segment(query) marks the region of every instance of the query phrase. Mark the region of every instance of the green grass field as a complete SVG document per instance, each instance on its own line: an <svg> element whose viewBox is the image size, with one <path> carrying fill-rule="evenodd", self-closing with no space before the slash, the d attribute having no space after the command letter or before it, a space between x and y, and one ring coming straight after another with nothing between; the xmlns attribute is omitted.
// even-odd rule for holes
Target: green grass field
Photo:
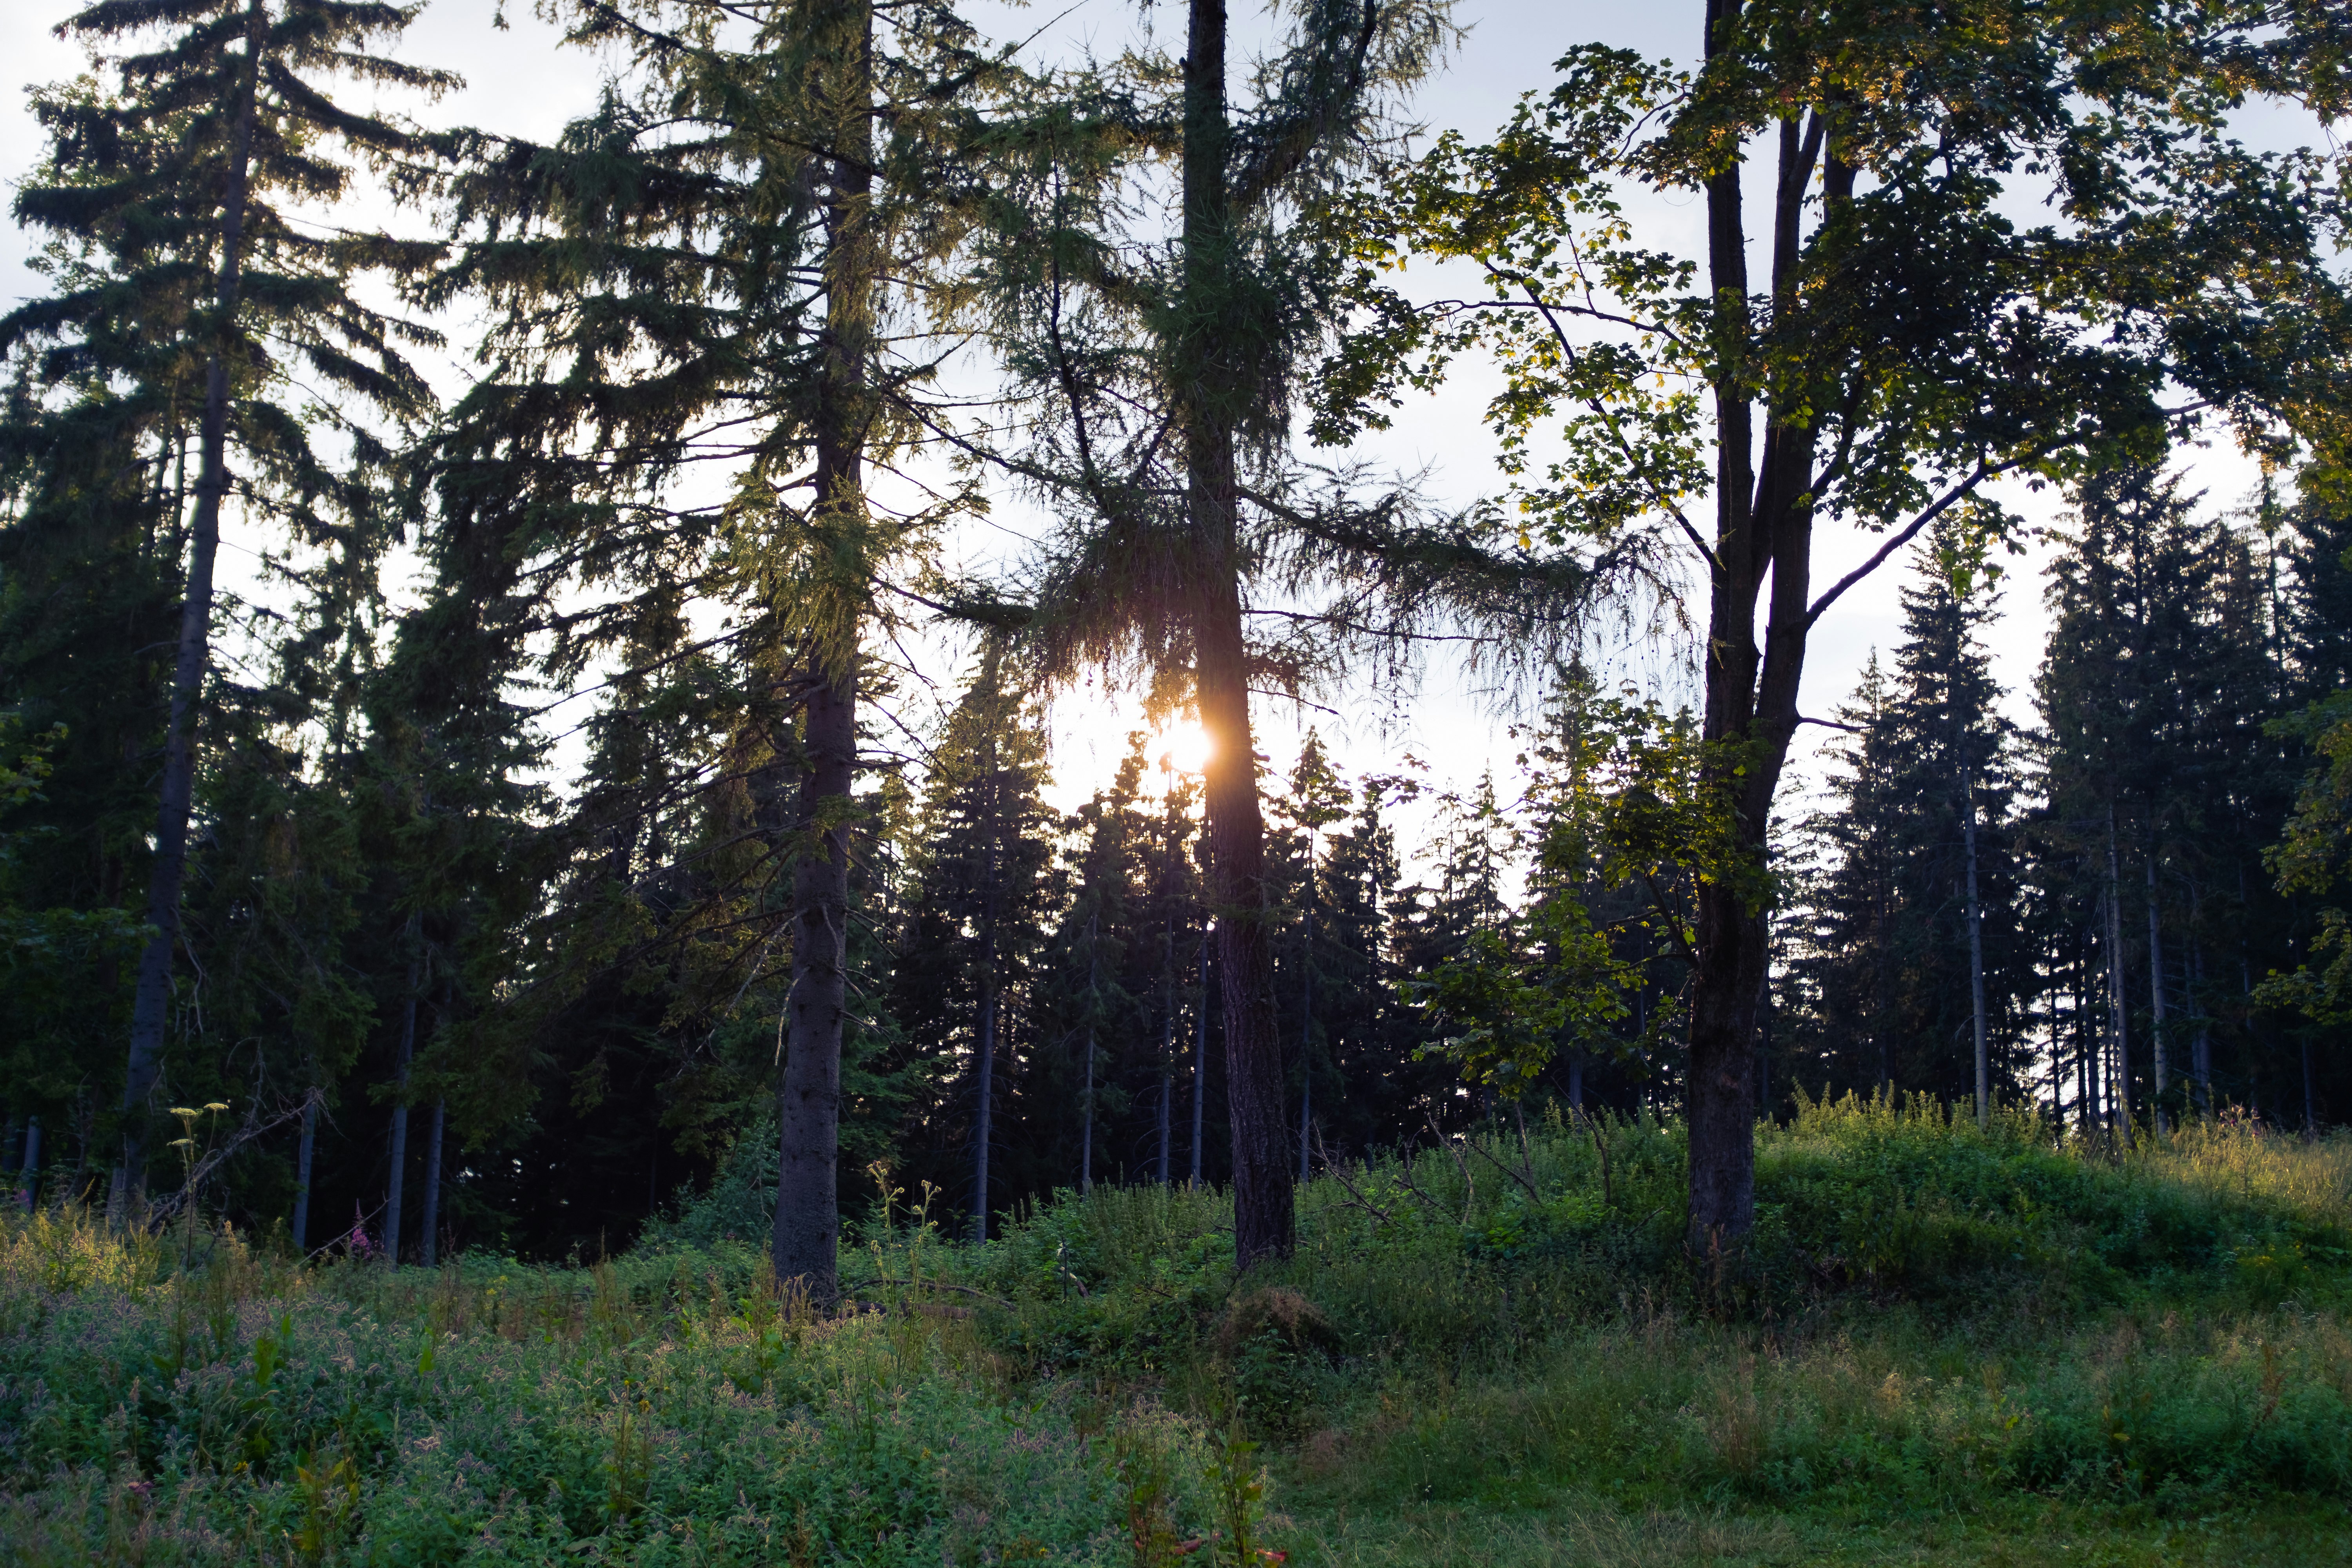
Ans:
<svg viewBox="0 0 2352 1568"><path fill-rule="evenodd" d="M10 1221L0 1237L0 1560L10 1563L1269 1563L1397 1564L2302 1563L2352 1562L2352 1139L2294 1140L2240 1125L2195 1129L2127 1152L2058 1148L2030 1120L1955 1127L1935 1113L1844 1103L1761 1135L1758 1234L1740 1257L1690 1258L1678 1242L1681 1144L1670 1125L1542 1123L1320 1178L1302 1191L1298 1256L1236 1283L1217 1195L1129 1188L1039 1205L983 1250L945 1243L920 1203L896 1192L843 1255L859 1310L826 1321L774 1295L763 1256L705 1223L587 1268L547 1268L472 1255L436 1271L293 1264L226 1232L113 1237L70 1211Z"/></svg>

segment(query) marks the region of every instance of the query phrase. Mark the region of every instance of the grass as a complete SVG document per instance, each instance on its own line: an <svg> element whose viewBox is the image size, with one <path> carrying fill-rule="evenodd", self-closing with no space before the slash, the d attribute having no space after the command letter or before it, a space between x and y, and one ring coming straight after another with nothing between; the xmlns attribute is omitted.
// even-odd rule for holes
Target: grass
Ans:
<svg viewBox="0 0 2352 1568"><path fill-rule="evenodd" d="M740 1246L654 1247L580 1270L469 1257L438 1271L290 1264L230 1236L124 1239L63 1211L0 1230L0 1558L14 1563L2302 1563L2352 1561L2352 1141L2286 1139L2240 1122L2197 1128L2126 1152L2056 1146L2030 1119L1957 1126L1927 1107L1811 1106L1759 1142L1758 1235L1739 1258L1687 1258L1677 1239L1683 1146L1671 1125L1544 1121L1323 1177L1301 1189L1297 1257L1236 1283L1218 1195L1124 1188L1036 1205L983 1250L956 1246L893 1201L844 1250L862 1311L826 1322L774 1294L761 1255Z"/></svg>

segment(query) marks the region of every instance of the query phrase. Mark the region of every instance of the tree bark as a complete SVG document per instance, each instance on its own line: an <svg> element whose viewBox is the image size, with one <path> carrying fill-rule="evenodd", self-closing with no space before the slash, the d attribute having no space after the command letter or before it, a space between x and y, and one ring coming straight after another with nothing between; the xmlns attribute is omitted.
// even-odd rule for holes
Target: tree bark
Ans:
<svg viewBox="0 0 2352 1568"><path fill-rule="evenodd" d="M980 1060L978 1065L973 1212L975 1241L987 1240L989 1161L992 1133L992 1085L999 989L998 964L1001 900L1001 776L996 744L996 714L992 711L985 739L983 785L985 842L981 915L980 994ZM988 648L982 679L994 692L999 671L995 647Z"/></svg>
<svg viewBox="0 0 2352 1568"><path fill-rule="evenodd" d="M2117 1137L2127 1145L2134 1134L2120 900L2119 859L2115 810L2111 802L2107 813L2106 862L2105 891L2108 964L2109 1032L2115 1053L2107 1099Z"/></svg>
<svg viewBox="0 0 2352 1568"><path fill-rule="evenodd" d="M2198 1109L2201 1116L2210 1116L2212 1111L2211 1082L2210 1018L2206 1012L2202 996L2204 977L2201 943L2192 942L2190 956L2191 993L2196 1011L2197 1031L2192 1042L2191 1073L2196 1087Z"/></svg>
<svg viewBox="0 0 2352 1568"><path fill-rule="evenodd" d="M779 1181L771 1254L780 1287L798 1282L812 1303L828 1310L838 1300L838 1122L842 1046L846 997L847 824L824 825L851 794L855 764L855 671L831 675L817 667L805 720L810 764L803 784L801 817L814 851L801 855L794 867L793 978L787 1004L787 1053L779 1103Z"/></svg>
<svg viewBox="0 0 2352 1568"><path fill-rule="evenodd" d="M1971 779L1964 767L1962 777L1966 870L1966 916L1969 929L1976 1107L1977 1121L1980 1131L1990 1128L1990 1089L1982 947L1982 923L1979 890L1978 823Z"/></svg>
<svg viewBox="0 0 2352 1568"><path fill-rule="evenodd" d="M1314 936L1314 910L1312 901L1313 858L1309 857L1309 905L1305 914L1302 977L1301 1074L1302 1092L1298 1142L1298 1181L1303 1184L1310 1176L1309 1157L1311 1118L1312 1056L1312 953Z"/></svg>
<svg viewBox="0 0 2352 1568"><path fill-rule="evenodd" d="M1176 904L1176 866L1172 776L1163 765L1163 794L1167 823L1162 868L1163 927L1162 979L1163 1026L1160 1054L1160 1078L1157 1131L1156 1180L1162 1188L1168 1187L1171 1177L1172 1106L1175 1033L1177 1019L1177 991L1173 955L1174 918Z"/></svg>
<svg viewBox="0 0 2352 1568"><path fill-rule="evenodd" d="M1249 706L1248 658L1239 584L1235 412L1240 395L1211 321L1186 328L1178 398L1183 432L1193 578L1190 614L1198 710L1212 748L1204 777L1211 892L1216 921L1228 1080L1237 1268L1289 1255L1294 1242L1294 1194L1285 1159L1282 1074L1273 996L1270 938L1265 904L1264 829ZM1230 138L1226 100L1227 26L1224 0L1190 0L1184 74L1182 291L1205 319L1210 303L1229 298L1236 258L1227 174Z"/></svg>
<svg viewBox="0 0 2352 1568"><path fill-rule="evenodd" d="M1811 617L1809 595L1816 430L1809 409L1768 407L1759 468L1749 354L1753 352L1741 163L1737 155L1706 181L1707 261L1722 354L1712 390L1717 422L1716 529L1710 579L1703 724L1705 784L1731 807L1737 853L1759 867L1766 860L1769 811L1798 720L1797 700ZM1690 999L1688 1087L1689 1191L1686 1244L1701 1255L1740 1244L1753 1226L1756 1016L1769 968L1766 910L1741 888L1710 877L1698 886ZM1790 120L1781 122L1780 173L1770 225L1773 291L1792 303L1804 199L1815 159L1822 156L1822 202L1832 207L1850 200L1854 172ZM1705 47L1710 61L1729 47L1741 0L1708 0ZM1767 576L1771 584L1761 647L1755 623Z"/></svg>
<svg viewBox="0 0 2352 1568"><path fill-rule="evenodd" d="M436 1267L440 1192L446 1108L446 1100L436 1099L428 1129L424 1170L424 1187L421 1217L420 1264L426 1268Z"/></svg>
<svg viewBox="0 0 2352 1568"><path fill-rule="evenodd" d="M793 978L787 1006L787 1054L781 1093L779 1184L771 1255L780 1288L798 1283L813 1304L828 1310L838 1302L838 1113L846 992L849 836L857 738L856 705L866 574L839 564L865 550L863 468L879 260L873 218L873 13L871 0L831 0L815 25L835 30L817 91L837 115L824 172L829 185L823 269L825 311L814 411L815 469L807 547L814 571L831 578L819 592L840 596L810 648L804 740L807 762L801 797L802 847L793 866Z"/></svg>
<svg viewBox="0 0 2352 1568"><path fill-rule="evenodd" d="M122 1155L110 1205L117 1218L144 1194L148 1101L161 1073L174 962L181 930L180 907L195 782L198 719L209 653L209 635L221 511L229 483L225 454L232 395L225 351L234 329L240 298L243 237L257 89L258 63L267 16L260 0L252 0L247 12L245 55L223 205L222 254L215 291L215 341L207 358L205 402L199 432L200 468L179 639L169 707L148 909L152 934L142 948L136 978L126 1083L121 1102Z"/></svg>
<svg viewBox="0 0 2352 1568"><path fill-rule="evenodd" d="M1081 1166L1079 1190L1083 1194L1091 1192L1095 1101L1096 1012L1097 977L1097 921L1090 915L1087 931L1088 965L1083 1088Z"/></svg>
<svg viewBox="0 0 2352 1568"><path fill-rule="evenodd" d="M2145 862L2152 1010L2152 1035L2151 1056L2154 1088L2153 1122L2159 1133L2167 1129L2166 1098L2169 1084L2168 1044L2167 1037L2168 1007L2164 988L2164 970L2156 851L2152 842Z"/></svg>
<svg viewBox="0 0 2352 1568"><path fill-rule="evenodd" d="M992 973L984 975L982 983L975 1131L973 1219L972 1233L976 1243L988 1240L989 1155L992 1131L992 1082L996 1026L996 994Z"/></svg>
<svg viewBox="0 0 2352 1568"><path fill-rule="evenodd" d="M1202 1142L1204 1122L1205 1071L1211 990L1210 980L1210 934L1204 931L1200 952L1201 998L1196 1016L1191 1103L1190 1186L1196 1193L1202 1186L1203 1173Z"/></svg>
<svg viewBox="0 0 2352 1568"><path fill-rule="evenodd" d="M389 1142L389 1170L383 1233L383 1253L386 1263L397 1265L402 1238L408 1121L407 1093L416 1021L418 973L414 960L408 969L408 993L404 1005L403 1023L394 1066L394 1096Z"/></svg>
<svg viewBox="0 0 2352 1568"><path fill-rule="evenodd" d="M28 1119L25 1133L24 1156L18 1172L17 1193L19 1206L29 1214L37 1205L43 1124L37 1114Z"/></svg>
<svg viewBox="0 0 2352 1568"><path fill-rule="evenodd" d="M301 1118L298 1146L296 1198L291 1225L291 1246L297 1256L306 1256L315 1146L315 1131L318 1105L317 1092L314 1089L306 1101Z"/></svg>

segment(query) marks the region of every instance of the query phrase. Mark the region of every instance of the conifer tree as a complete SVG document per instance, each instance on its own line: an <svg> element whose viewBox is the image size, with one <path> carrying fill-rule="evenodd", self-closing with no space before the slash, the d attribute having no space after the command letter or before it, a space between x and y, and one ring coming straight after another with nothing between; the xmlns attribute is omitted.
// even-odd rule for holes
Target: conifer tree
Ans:
<svg viewBox="0 0 2352 1568"><path fill-rule="evenodd" d="M441 528L487 567L468 584L513 648L544 630L537 673L567 687L600 664L608 672L588 784L560 839L561 915L534 947L556 998L633 963L674 964L705 1016L770 1004L786 1015L773 1242L778 1277L834 1299L845 1028L850 1026L861 701L882 680L871 634L890 624L937 523L968 500L955 490L906 510L869 505L866 476L923 427L935 281L981 195L950 133L993 68L953 11L929 4L878 9L863 0L780 0L750 12L711 0L660 0L631 7L572 6L575 41L618 48L632 73L553 147L491 142L457 189L457 220L474 236L434 297L486 296L498 311L494 372L454 415L433 468ZM698 604L727 617L714 636L696 629ZM790 971L783 995L772 995L771 963Z"/></svg>
<svg viewBox="0 0 2352 1568"><path fill-rule="evenodd" d="M1918 577L1903 590L1904 634L1890 679L1873 658L1839 721L1850 728L1827 788L1834 805L1809 821L1821 867L1801 918L1800 963L1809 972L1811 1047L1837 1074L1815 1088L1863 1088L1876 1083L1950 1101L2015 1094L2022 1011L2037 988L2017 912L2018 884L2009 817L2015 787L2011 735L1979 634L1998 605L1962 540L1948 529L1935 531L1918 553Z"/></svg>
<svg viewBox="0 0 2352 1568"><path fill-rule="evenodd" d="M908 881L891 958L892 1007L897 1022L923 1058L925 1087L919 1090L918 1125L908 1127L925 1175L936 1174L950 1193L969 1186L971 1238L986 1240L992 1194L1006 1184L1001 1164L992 1173L992 1155L1007 1132L994 1114L1011 1072L1003 1036L1008 1000L1029 992L1051 898L1050 860L1059 824L1038 793L1046 781L1044 733L1033 709L1013 687L999 647L985 648L933 754L912 837ZM961 1152L963 1168L951 1172L946 1162Z"/></svg>
<svg viewBox="0 0 2352 1568"><path fill-rule="evenodd" d="M52 142L49 165L16 195L17 218L58 237L58 292L15 310L0 327L0 348L17 355L46 345L34 375L55 392L101 376L125 388L105 438L169 484L170 510L156 531L161 575L178 585L176 654L169 676L145 912L151 933L137 963L121 1119L117 1197L135 1195L146 1181L148 1100L165 1066L193 816L199 808L205 721L217 616L215 565L225 510L234 491L252 514L278 516L307 543L381 531L368 476L389 454L381 436L353 416L369 405L395 419L419 416L431 399L399 347L432 335L368 307L350 285L362 271L414 271L430 248L306 221L301 209L340 198L361 158L412 193L429 178L430 141L388 116L350 113L324 94L332 79L436 94L456 79L385 58L374 47L399 36L412 14L392 5L330 0L206 0L171 5L110 0L69 16L59 31L95 48L115 47L113 93L86 83L41 95L36 108ZM43 463L82 464L71 447L97 433L96 407L19 405L37 427L14 438ZM304 383L349 399L348 409L305 408L294 400ZM311 412L349 450L340 458L313 444Z"/></svg>
<svg viewBox="0 0 2352 1568"><path fill-rule="evenodd" d="M1290 455L1290 403L1302 360L1329 327L1328 257L1315 226L1302 221L1392 132L1385 110L1432 67L1448 29L1439 0L1315 0L1271 8L1283 36L1255 74L1255 101L1232 103L1226 0L1190 0L1182 58L1132 50L1115 69L1047 85L1066 101L1034 108L1003 174L1008 218L992 232L987 286L1000 310L997 331L1033 441L992 456L1066 519L1017 605L977 603L970 610L1018 621L1040 673L1065 681L1089 667L1154 677L1156 695L1193 707L1212 743L1202 784L1236 1206L1235 1255L1244 1267L1290 1251L1293 1220L1265 813L1255 769L1252 695L1268 672L1290 689L1352 651L1395 652L1446 615L1475 621L1509 659L1559 633L1558 600L1585 580L1581 570L1530 571L1510 555L1498 521L1444 527L1422 521L1408 497L1320 493Z"/></svg>

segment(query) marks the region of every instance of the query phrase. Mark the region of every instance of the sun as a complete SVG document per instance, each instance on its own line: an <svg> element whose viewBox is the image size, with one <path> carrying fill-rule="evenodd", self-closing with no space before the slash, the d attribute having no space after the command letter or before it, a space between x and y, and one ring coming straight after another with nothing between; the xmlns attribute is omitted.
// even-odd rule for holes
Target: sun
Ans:
<svg viewBox="0 0 2352 1568"><path fill-rule="evenodd" d="M1171 767L1180 773L1197 774L1202 771L1213 751L1212 742L1197 719L1182 718L1164 724L1156 731L1148 747L1148 753L1156 764Z"/></svg>

